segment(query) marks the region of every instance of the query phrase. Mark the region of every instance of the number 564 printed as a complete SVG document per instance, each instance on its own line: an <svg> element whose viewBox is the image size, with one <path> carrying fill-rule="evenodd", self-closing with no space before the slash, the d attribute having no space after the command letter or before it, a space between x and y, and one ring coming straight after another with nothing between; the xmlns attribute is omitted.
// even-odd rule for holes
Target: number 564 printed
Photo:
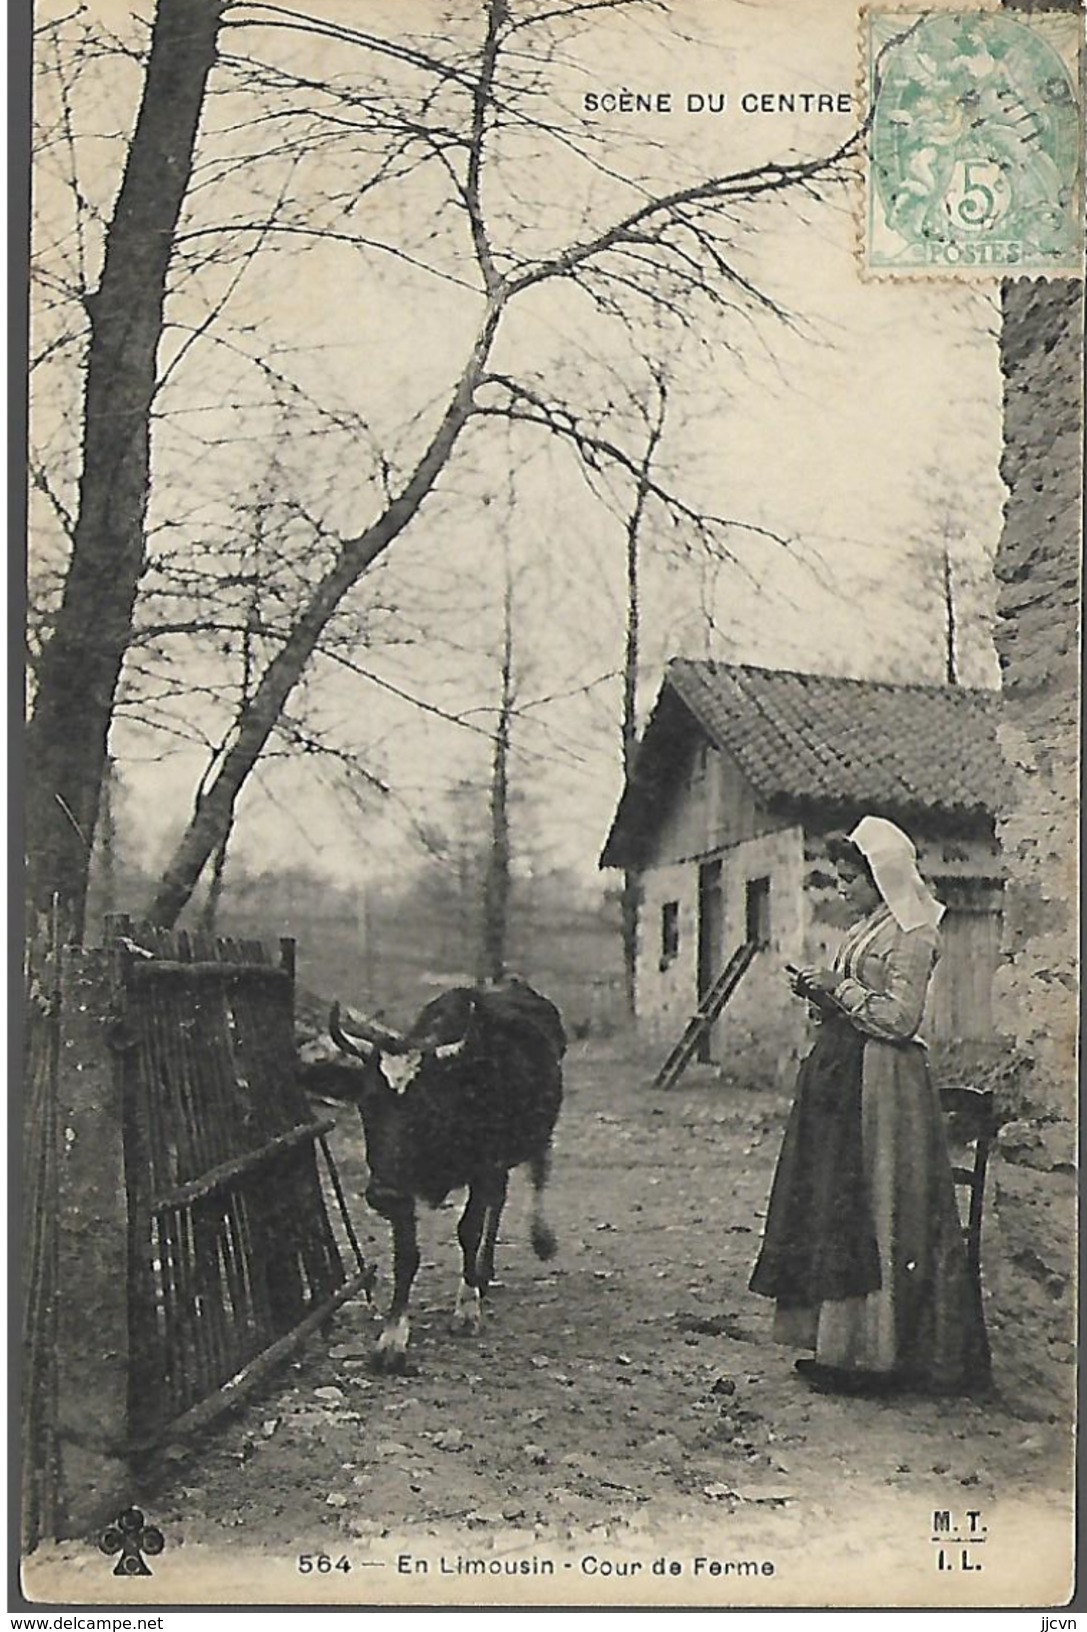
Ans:
<svg viewBox="0 0 1087 1632"><path fill-rule="evenodd" d="M299 1554L297 1560L297 1569L300 1574L330 1574L336 1571L346 1575L353 1569L349 1559L342 1555L334 1561L331 1556L323 1553L314 1554Z"/></svg>

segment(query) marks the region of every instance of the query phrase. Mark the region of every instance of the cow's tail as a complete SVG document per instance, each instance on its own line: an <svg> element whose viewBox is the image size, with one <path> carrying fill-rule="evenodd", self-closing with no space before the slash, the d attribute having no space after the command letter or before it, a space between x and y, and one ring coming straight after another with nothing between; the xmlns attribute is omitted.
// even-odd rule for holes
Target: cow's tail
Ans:
<svg viewBox="0 0 1087 1632"><path fill-rule="evenodd" d="M530 1237L533 1250L538 1258L545 1261L551 1259L557 1251L557 1239L544 1214L544 1193L549 1177L551 1161L550 1145L532 1159L530 1163L530 1174L533 1191L533 1205L530 1229Z"/></svg>

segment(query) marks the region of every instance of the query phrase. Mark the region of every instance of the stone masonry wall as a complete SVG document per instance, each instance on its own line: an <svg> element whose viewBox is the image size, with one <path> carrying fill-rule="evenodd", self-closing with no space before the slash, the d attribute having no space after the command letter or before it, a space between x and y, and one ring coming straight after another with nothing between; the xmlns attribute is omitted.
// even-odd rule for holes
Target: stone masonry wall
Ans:
<svg viewBox="0 0 1087 1632"><path fill-rule="evenodd" d="M791 826L744 841L724 854L723 932L719 963L744 941L746 930L746 888L748 881L762 877L770 879L769 914L769 944L757 953L714 1029L713 1056L728 1074L742 1081L768 1082L791 1091L807 1039L806 1006L792 994L784 964L805 962L805 905L803 893L803 832L799 826Z"/></svg>
<svg viewBox="0 0 1087 1632"><path fill-rule="evenodd" d="M746 882L759 877L770 878L769 945L758 952L712 1032L711 1057L725 1074L744 1081L767 1081L791 1086L806 1034L803 1007L790 993L784 963L803 960L802 833L798 826L748 839L705 858L722 860L722 908L718 942L712 955L716 974L745 938ZM694 860L653 867L644 872L637 985L639 1027L649 1046L663 1054L676 1042L697 1006L699 921L698 862ZM677 904L676 949L670 957L662 956L661 917L665 902Z"/></svg>
<svg viewBox="0 0 1087 1632"><path fill-rule="evenodd" d="M676 862L648 869L642 876L643 893L639 919L637 982L637 1006L639 1027L649 1046L663 1054L678 1039L697 1004L698 872L696 864ZM666 902L677 903L676 950L671 956L664 956L661 941L661 916Z"/></svg>
<svg viewBox="0 0 1087 1632"><path fill-rule="evenodd" d="M997 827L1007 870L1004 906L1004 962L995 982L996 1014L1010 1044L999 1092L1003 1121L994 1168L995 1231L985 1255L993 1263L991 1315L997 1370L1005 1391L1063 1411L1071 1402L1075 1309L1075 1122L1076 1118L1078 775L1082 289L1072 281L1006 283L1001 351L1005 385L1004 479L1009 490L996 567L999 589L996 641L1005 689L1000 741L1011 772L1008 802Z"/></svg>
<svg viewBox="0 0 1087 1632"><path fill-rule="evenodd" d="M999 592L996 640L1005 691L1000 743L1013 772L1009 804L997 828L1008 868L1004 947L1008 961L998 981L998 995L1014 1036L1033 1061L1031 1092L1038 1110L1069 1118L1075 1113L1077 915L1080 515L1079 335L1082 291L1070 282L1010 284L1006 292L1002 351L1005 380L1005 449L1002 472L1009 489L1004 532L997 558Z"/></svg>

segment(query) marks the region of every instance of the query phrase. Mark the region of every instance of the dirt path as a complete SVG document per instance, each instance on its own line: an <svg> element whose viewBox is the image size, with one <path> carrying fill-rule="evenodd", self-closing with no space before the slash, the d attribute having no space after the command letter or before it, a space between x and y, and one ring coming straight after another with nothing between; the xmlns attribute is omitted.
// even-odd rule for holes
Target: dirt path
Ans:
<svg viewBox="0 0 1087 1632"><path fill-rule="evenodd" d="M549 1207L561 1250L548 1266L534 1260L527 1242L527 1187L514 1183L481 1336L453 1337L447 1323L458 1272L454 1205L424 1219L412 1342L416 1376L375 1378L365 1364L379 1318L365 1303L341 1310L324 1345L316 1339L265 1394L177 1459L145 1503L174 1544L173 1571L200 1559L223 1597L295 1592L320 1601L449 1601L465 1590L477 1601L644 1601L779 1602L1061 1603L1070 1430L999 1402L842 1400L810 1393L792 1372L792 1355L769 1342L771 1307L745 1290L787 1104L783 1097L690 1079L666 1096L647 1091L644 1070L617 1052L581 1044L572 1053ZM939 1509L970 1539L985 1526L986 1544L944 1551L950 1566L941 1572L931 1526ZM387 1297L388 1246L384 1226L357 1206L363 1250L380 1264L379 1301ZM357 1125L346 1117L336 1139L349 1189L361 1187ZM482 1561L481 1573L462 1579L455 1560ZM321 1553L330 1565L308 1570L300 1558ZM530 1573L548 1559L558 1576ZM222 1581L212 1562L233 1559ZM524 1565L516 1583L498 1571Z"/></svg>

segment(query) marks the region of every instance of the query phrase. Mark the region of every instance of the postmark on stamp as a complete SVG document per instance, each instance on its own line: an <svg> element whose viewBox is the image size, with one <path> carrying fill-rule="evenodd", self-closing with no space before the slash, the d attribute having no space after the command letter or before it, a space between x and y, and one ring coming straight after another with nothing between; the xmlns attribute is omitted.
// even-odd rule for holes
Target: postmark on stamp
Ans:
<svg viewBox="0 0 1087 1632"><path fill-rule="evenodd" d="M989 277L1079 274L1082 264L1082 120L1079 95L1079 12L1032 13L986 10L911 10L865 12L865 86L869 113L862 244L863 270L869 275Z"/></svg>

